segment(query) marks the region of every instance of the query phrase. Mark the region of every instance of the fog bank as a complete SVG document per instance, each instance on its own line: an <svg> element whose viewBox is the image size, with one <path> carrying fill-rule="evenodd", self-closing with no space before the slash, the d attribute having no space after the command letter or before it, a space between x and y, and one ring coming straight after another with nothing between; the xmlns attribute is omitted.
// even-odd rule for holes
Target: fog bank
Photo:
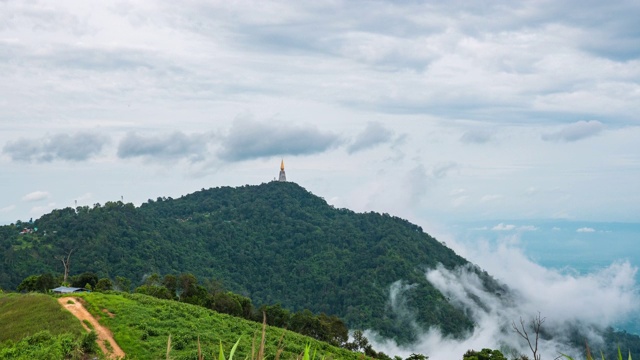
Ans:
<svg viewBox="0 0 640 360"><path fill-rule="evenodd" d="M545 268L530 260L518 246L517 238L503 238L496 246L482 241L472 246L465 246L447 238L447 245L488 273L511 290L508 296L486 292L472 266L450 270L440 266L427 272L424 276L456 306L465 310L472 318L476 324L474 331L463 339L444 338L437 329L422 329L416 343L406 347L400 347L392 341L378 338L374 332L367 333L375 349L391 355L407 356L413 353L422 353L433 359L462 359L463 354L470 349L479 350L483 348L502 349L508 358L513 358L517 352L532 357L527 343L515 333L511 324L519 325L521 317L527 324L539 314L545 319L543 330L552 336L552 340L541 340L539 344L543 359L555 359L560 352L578 355L578 350L568 348L567 337L570 328L578 328L591 344L597 344L601 339L594 335L597 331L621 322L638 313L639 296L635 276L638 269L627 262L615 262L597 271L582 275L568 268L560 270ZM390 300L393 311L406 315L412 313L401 305L399 285L395 284L390 288Z"/></svg>

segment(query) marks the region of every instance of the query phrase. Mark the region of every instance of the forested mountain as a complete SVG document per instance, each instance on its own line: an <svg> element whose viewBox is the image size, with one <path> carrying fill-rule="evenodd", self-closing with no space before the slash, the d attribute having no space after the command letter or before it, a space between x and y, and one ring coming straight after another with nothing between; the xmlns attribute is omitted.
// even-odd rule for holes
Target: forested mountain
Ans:
<svg viewBox="0 0 640 360"><path fill-rule="evenodd" d="M191 272L199 278L219 280L230 290L249 297L257 304L281 303L283 307L295 310L305 309L341 316L351 328L370 328L400 340L410 340L412 329L406 316L391 310L390 289L394 283L396 288L403 289L406 302L402 302L420 326L438 325L446 334L458 334L474 326L464 313L450 304L444 296L425 279L425 270L440 263L449 268L467 264L467 261L408 221L385 214L361 213L336 208L292 182L271 182L265 184L235 188L226 187L203 190L176 199L157 198L139 206L114 201L103 205L55 210L34 221L0 227L0 288L13 289L28 275L50 272L62 274L63 266L59 258L70 254L70 273L75 274L90 271L104 277L126 276L138 285L146 275ZM484 274L488 286L496 285Z"/></svg>

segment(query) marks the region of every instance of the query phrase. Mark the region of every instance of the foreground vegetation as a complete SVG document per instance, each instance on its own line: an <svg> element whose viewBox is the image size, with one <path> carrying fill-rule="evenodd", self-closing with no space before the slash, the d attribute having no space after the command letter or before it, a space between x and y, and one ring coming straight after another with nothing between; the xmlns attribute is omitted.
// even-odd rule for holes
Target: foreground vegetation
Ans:
<svg viewBox="0 0 640 360"><path fill-rule="evenodd" d="M209 310L199 306L154 298L143 294L135 294L110 292L73 294L80 300L67 300L81 302L100 322L111 330L117 342L127 355L127 359L153 359L170 358L175 360L184 359L249 359L253 360L276 359L370 359L362 352L367 340L356 333L354 343L360 346L353 352L279 328L241 319ZM97 348L95 332L87 333L76 319L59 305L54 297L41 294L0 294L0 359L88 359L103 358ZM463 360L507 360L499 350L483 349L479 351L469 350L462 356ZM596 358L623 360L622 353L619 349L613 356L603 355ZM413 354L404 360L427 360L428 356ZM591 352L587 349L585 359L592 360ZM530 359L524 355L519 355L515 360ZM566 359L573 360L569 355L561 355ZM626 359L632 360L630 350ZM534 328L531 335L537 334ZM402 360L399 356L393 360Z"/></svg>
<svg viewBox="0 0 640 360"><path fill-rule="evenodd" d="M115 292L95 293L78 293L63 297L64 301L80 301L87 310L112 332L115 340L127 355L127 359L162 359L168 354L171 359L213 359L230 352L240 359L300 359L312 355L309 359L372 359L364 353L371 352L382 355L381 359L392 359L381 353L375 353L361 333L356 332L352 350L336 347L287 330L266 325L266 318L261 324L209 310L199 306L154 298L146 295ZM95 359L99 352L95 332L85 332L79 321L57 303L56 298L48 295L31 293L0 295L2 315L0 319L0 331L4 336L0 343L0 359ZM426 359L428 357L414 354L407 359L414 360Z"/></svg>
<svg viewBox="0 0 640 360"><path fill-rule="evenodd" d="M230 349L240 339L236 354L237 358L243 359L251 354L252 344L256 336L259 342L262 331L262 324L215 312L198 306L171 301L157 299L146 295L121 293L113 294L90 293L80 295L86 308L95 316L100 318L100 322L111 330L116 341L130 359L154 359L165 358L168 338L171 334L171 358L175 360L184 359L197 359L199 341L204 358L218 357L221 343L224 349ZM272 358L279 350L279 343L283 344L281 355L281 359L293 359L304 352L305 346L309 344L319 355L335 359L358 359L362 355L279 328L268 326L266 331L265 352Z"/></svg>
<svg viewBox="0 0 640 360"><path fill-rule="evenodd" d="M95 356L99 352L97 347L95 333L87 333L77 319L67 311L62 309L54 297L41 294L29 294L25 295L13 294L0 294L0 359L20 359L29 360L82 359L91 355Z"/></svg>
<svg viewBox="0 0 640 360"><path fill-rule="evenodd" d="M229 315L274 326L305 335L337 347L341 347L353 351L359 351L372 358L384 360L391 360L386 354L374 350L362 333L358 330L353 332L354 341L349 342L348 329L342 320L337 317L324 314L316 315L307 310L291 312L283 308L280 304L270 305L263 305L258 308L254 307L250 299L222 289L222 284L218 283L202 286L193 274L167 275L162 278L156 273L146 278L144 284L135 289L134 293L147 295L161 299L188 303ZM49 274L30 275L21 282L17 289L23 291L50 293L50 289L63 279ZM84 273L67 278L73 286L80 288L82 283L86 289L94 289L99 292L110 292L114 285L110 279L106 278L99 279L95 273Z"/></svg>
<svg viewBox="0 0 640 360"><path fill-rule="evenodd" d="M84 333L84 329L74 316L60 307L55 298L42 294L31 293L25 295L6 293L8 294L0 294L0 343L6 342L7 340L18 341L22 339L26 336L32 335L40 331L47 331L53 335L58 335L67 333L78 336Z"/></svg>
<svg viewBox="0 0 640 360"><path fill-rule="evenodd" d="M298 312L291 312L278 304L255 307L249 298L224 290L221 283L202 285L193 274L182 274L178 276L168 274L162 278L156 273L146 278L144 284L136 288L133 292L151 296L161 299L183 302L204 307L218 312L253 321L262 322L265 315L267 324L292 331L337 346L353 350L362 346L367 355L378 358L377 354L372 348L348 342L348 329L343 321L336 316L323 314L316 315L306 309ZM59 277L55 277L50 274L30 275L21 282L17 289L19 291L40 292L47 293L63 279ZM84 273L67 278L72 286L93 289L100 292L112 290L114 286L113 282L107 278L98 279L97 275L93 273Z"/></svg>

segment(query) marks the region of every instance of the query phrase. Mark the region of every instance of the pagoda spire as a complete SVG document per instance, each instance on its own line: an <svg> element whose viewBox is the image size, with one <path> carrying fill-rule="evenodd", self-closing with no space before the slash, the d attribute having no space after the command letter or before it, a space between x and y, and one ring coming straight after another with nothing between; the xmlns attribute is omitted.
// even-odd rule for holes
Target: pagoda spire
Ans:
<svg viewBox="0 0 640 360"><path fill-rule="evenodd" d="M282 182L286 182L286 176L284 168L284 161L282 158L281 163L279 177L278 181Z"/></svg>

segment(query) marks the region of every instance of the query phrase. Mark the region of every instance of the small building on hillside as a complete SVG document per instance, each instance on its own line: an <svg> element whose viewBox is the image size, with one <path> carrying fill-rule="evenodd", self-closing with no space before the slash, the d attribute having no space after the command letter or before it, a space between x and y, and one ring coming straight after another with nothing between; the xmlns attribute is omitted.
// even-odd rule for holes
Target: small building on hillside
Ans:
<svg viewBox="0 0 640 360"><path fill-rule="evenodd" d="M89 290L84 288L69 287L61 286L50 290L53 292L59 294L64 294L80 292L89 292Z"/></svg>

